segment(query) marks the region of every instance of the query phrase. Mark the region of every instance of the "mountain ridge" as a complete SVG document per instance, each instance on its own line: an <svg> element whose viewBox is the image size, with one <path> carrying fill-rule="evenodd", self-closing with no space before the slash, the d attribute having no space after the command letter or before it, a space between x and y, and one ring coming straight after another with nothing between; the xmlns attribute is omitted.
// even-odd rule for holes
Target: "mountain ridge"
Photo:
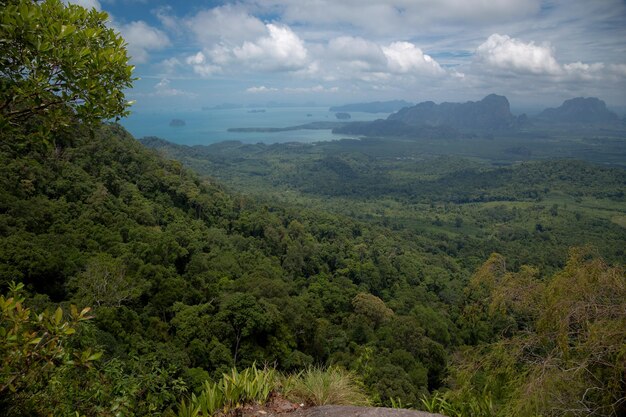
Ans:
<svg viewBox="0 0 626 417"><path fill-rule="evenodd" d="M618 115L608 109L604 101L595 97L578 97L566 100L558 108L546 108L540 114L535 117L535 120L546 123L587 124L619 123L620 119Z"/></svg>
<svg viewBox="0 0 626 417"><path fill-rule="evenodd" d="M517 119L510 111L510 105L507 97L494 94L490 94L478 102L471 101L460 103L445 102L440 104L429 101L423 102L411 107L405 108L389 116L387 120L399 120L411 126L427 126L436 127L443 126L461 129L496 129L509 128L516 125Z"/></svg>
<svg viewBox="0 0 626 417"><path fill-rule="evenodd" d="M538 116L528 117L525 113L518 116L511 113L509 100L503 95L490 94L480 100L460 103L448 102L437 104L432 101L425 101L409 107L405 107L383 119L367 122L355 122L333 129L334 133L370 136L387 136L425 138L430 138L434 135L446 133L453 137L466 136L475 132L509 132L533 126L558 125L579 126L583 124L591 126L616 126L625 124L617 114L607 109L605 102L595 97L578 97L564 101L560 107L544 109Z"/></svg>

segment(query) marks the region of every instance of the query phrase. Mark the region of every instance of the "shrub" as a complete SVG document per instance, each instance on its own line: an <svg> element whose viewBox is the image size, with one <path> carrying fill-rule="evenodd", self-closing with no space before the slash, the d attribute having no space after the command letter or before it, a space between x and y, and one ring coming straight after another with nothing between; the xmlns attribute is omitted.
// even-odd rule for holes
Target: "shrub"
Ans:
<svg viewBox="0 0 626 417"><path fill-rule="evenodd" d="M262 403L266 402L270 394L276 387L276 371L268 368L259 369L254 365L239 373L234 367L229 374L224 374L218 382L206 381L202 390L199 395L192 394L188 402L183 400L179 406L178 417L212 416L219 411L227 412L248 403L255 402Z"/></svg>

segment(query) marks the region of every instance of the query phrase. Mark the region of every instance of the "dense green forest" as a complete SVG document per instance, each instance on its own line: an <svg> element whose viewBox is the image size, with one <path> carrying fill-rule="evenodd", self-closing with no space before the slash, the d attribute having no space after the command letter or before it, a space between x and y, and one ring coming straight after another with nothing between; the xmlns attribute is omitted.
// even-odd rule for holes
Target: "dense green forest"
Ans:
<svg viewBox="0 0 626 417"><path fill-rule="evenodd" d="M449 254L469 274L493 252L503 253L516 268L524 264L541 266L545 275L564 265L569 247L587 245L595 246L608 260L623 262L626 232L624 228L626 172L620 168L607 168L577 160L539 160L507 165L494 165L488 161L449 155L428 155L412 148L412 143L394 140L360 143L351 140L312 144L245 145L234 141L207 146L181 146L153 138L143 138L143 143L181 161L198 172L217 178L232 189L268 202L278 202L295 207L313 207L391 230L395 235L420 244L427 252Z"/></svg>
<svg viewBox="0 0 626 417"><path fill-rule="evenodd" d="M419 408L458 416L623 415L625 411L626 282L624 273L626 226L625 170L569 160L528 162L503 166L459 156L406 153L406 141L341 141L324 144L246 145L225 142L207 148L175 146L156 139L137 141L120 126L99 119L125 115L128 105L122 91L133 81L122 39L103 23L107 15L56 1L0 0L0 13L5 71L0 79L0 409L6 416L84 416L209 415L226 403L236 408L244 396L230 392L235 380L252 378L259 383L247 399L264 400L278 386L285 394L292 381L321 373L347 381L361 391L346 402ZM203 408L216 393L230 398ZM286 376L281 384L272 383L274 371Z"/></svg>
<svg viewBox="0 0 626 417"><path fill-rule="evenodd" d="M199 386L206 377L217 376L231 367L267 362L287 371L313 364L340 363L350 368L368 366L373 393L383 401L399 396L414 404L418 395L441 386L446 362L446 347L459 341L460 334L454 327L451 314L421 276L432 274L427 264L457 263L445 253L430 253L384 229L317 212L263 206L229 194L211 182L201 181L176 162L167 162L143 148L118 127L104 127L93 137L75 138L73 147L25 155L2 153L2 281L5 286L14 279L25 284L32 298L28 303L40 310L65 300L94 309L95 320L79 335L104 350L104 363L128 374L129 389L152 380L155 385L127 400L138 415L151 406L163 411L177 395L176 388ZM437 283L453 297L461 295L462 270L456 267ZM396 314L389 318L390 309L373 292L393 302ZM408 332L406 341L392 336L399 331Z"/></svg>
<svg viewBox="0 0 626 417"><path fill-rule="evenodd" d="M489 352L525 336L535 320L546 326L542 303L566 302L552 286L570 284L566 274L610 280L585 282L581 294L613 309L600 318L586 318L585 325L611 334L599 355L614 365L590 364L593 373L621 372L619 347L623 337L623 270L603 264L599 255L623 264L624 227L581 206L545 204L535 196L502 202L471 203L467 213L433 200L433 205L417 202L427 215L439 213L429 224L409 223L389 224L381 214L360 220L333 209L348 200L337 201L324 210L314 205L308 209L294 202L270 204L229 192L211 180L198 177L175 161L167 161L138 143L117 125L103 126L91 134L78 128L57 149L2 151L2 177L0 261L3 287L14 281L26 284L24 304L36 311L54 310L58 304L69 310L69 303L92 308L93 319L81 322L68 347L77 353L89 348L103 355L88 366L61 369L35 384L25 379L12 395L2 397L4 407L14 415L52 410L57 414L114 414L117 409L136 416L175 410L180 399L235 366L241 369L262 362L288 372L312 365L339 365L357 373L373 404L420 406L420 398L437 390L480 398L487 394L501 413L513 407L523 381L513 379L499 390L490 379L470 377L472 355L462 346L491 346ZM584 165L598 186L572 188L583 201L611 195L614 215L622 206L610 188L622 178L623 172ZM568 246L596 242L598 251L574 252L566 265ZM600 385L603 401L616 396L620 386ZM503 379L511 369L495 361L492 377ZM370 210L377 205L368 198L354 203ZM525 367L521 357L508 358L509 366ZM470 356L460 363L459 350ZM494 249L507 255L489 256ZM510 234L518 230L520 242ZM527 298L518 292L528 288Z"/></svg>

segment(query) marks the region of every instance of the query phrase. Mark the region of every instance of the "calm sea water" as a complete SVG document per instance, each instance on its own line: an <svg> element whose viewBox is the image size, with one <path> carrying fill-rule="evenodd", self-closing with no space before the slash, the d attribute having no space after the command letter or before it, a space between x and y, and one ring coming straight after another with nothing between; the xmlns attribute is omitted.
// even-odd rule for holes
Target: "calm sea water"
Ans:
<svg viewBox="0 0 626 417"><path fill-rule="evenodd" d="M188 145L204 145L229 140L236 140L246 143L258 143L311 142L332 140L344 138L349 136L332 134L330 130L306 130L266 133L228 132L227 128L248 127L286 127L320 121L337 121L334 112L329 112L327 107L291 107L287 108L268 108L263 112L254 113L245 108L239 109L222 109L216 110L176 112L134 112L127 118L122 120L121 124L137 138L148 136L156 136L176 143ZM386 113L373 114L369 113L351 112L351 121L365 121L388 117ZM173 119L179 119L184 121L186 125L179 127L172 127L169 122Z"/></svg>

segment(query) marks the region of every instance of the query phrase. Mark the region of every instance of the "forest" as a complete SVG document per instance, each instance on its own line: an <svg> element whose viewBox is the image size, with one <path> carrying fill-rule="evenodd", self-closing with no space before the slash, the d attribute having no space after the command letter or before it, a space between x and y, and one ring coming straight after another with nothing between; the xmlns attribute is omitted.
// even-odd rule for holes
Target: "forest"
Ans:
<svg viewBox="0 0 626 417"><path fill-rule="evenodd" d="M348 380L357 393L347 403L420 409L455 416L618 416L626 414L626 279L624 271L626 232L625 169L572 159L526 161L508 164L455 154L407 152L414 142L375 139L318 144L248 145L226 142L206 147L185 147L154 138L136 139L110 119L126 114L129 105L121 92L133 81L122 40L102 24L104 14L56 2L2 1L2 39L14 39L2 59L14 73L0 77L0 349L0 408L5 416L87 416L208 415L238 407L244 396L228 390L240 377L262 381L250 398L263 401L273 389L286 395L296 379L320 372ZM52 62L71 62L82 70L59 74ZM222 402L206 405L218 391ZM111 84L84 81L100 77ZM273 382L275 372L283 376L280 383ZM295 397L311 406L317 401ZM94 29L87 37L81 27Z"/></svg>

